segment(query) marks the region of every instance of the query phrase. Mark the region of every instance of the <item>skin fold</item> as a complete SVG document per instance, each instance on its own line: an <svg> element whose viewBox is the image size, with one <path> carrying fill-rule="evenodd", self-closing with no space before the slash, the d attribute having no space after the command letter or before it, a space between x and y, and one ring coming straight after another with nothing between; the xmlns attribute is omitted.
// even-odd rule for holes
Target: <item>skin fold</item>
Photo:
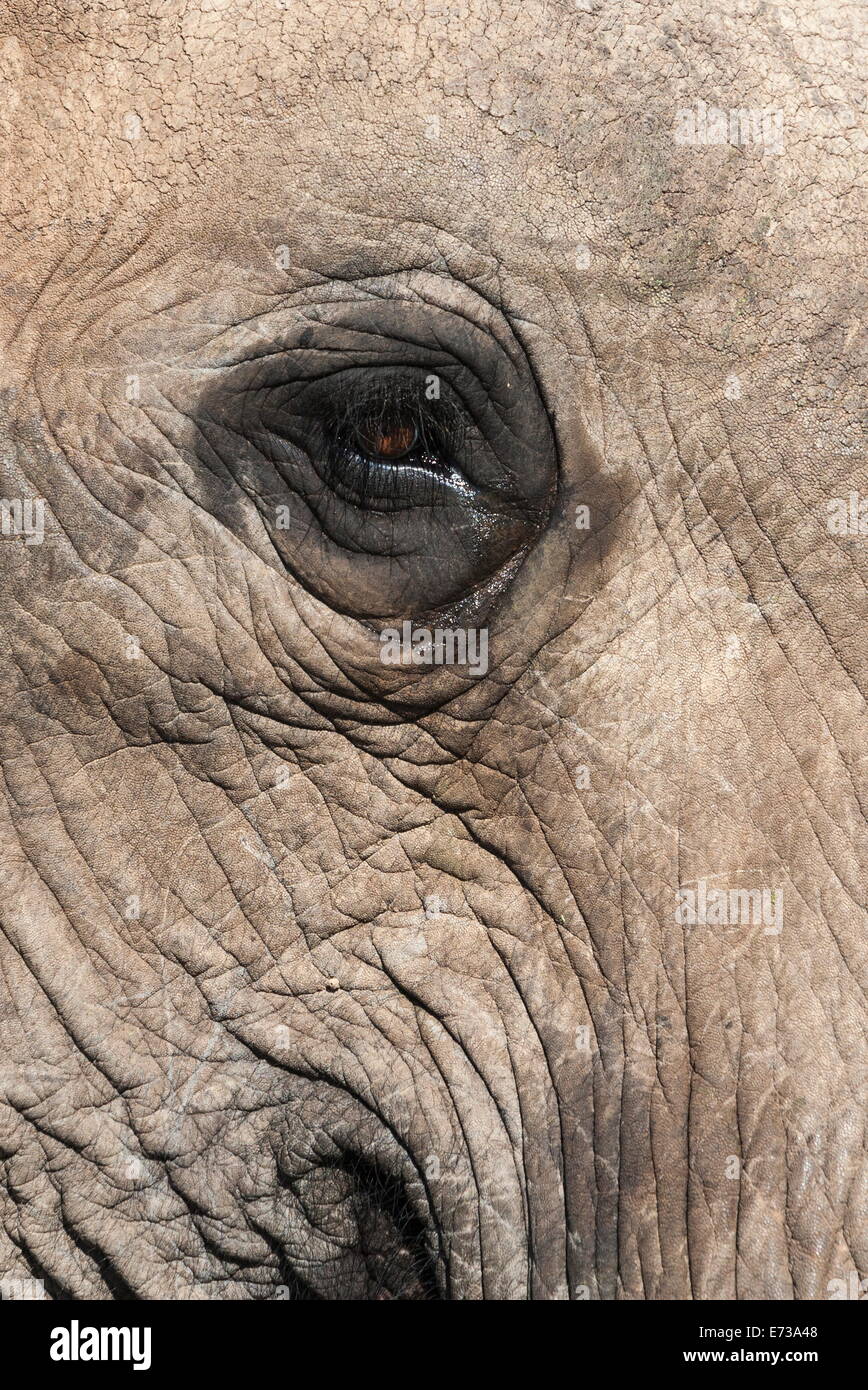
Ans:
<svg viewBox="0 0 868 1390"><path fill-rule="evenodd" d="M857 7L837 0L777 4L441 3L27 3L0 4L1 496L45 499L45 540L0 536L0 1170L0 1277L39 1280L53 1299L824 1299L868 1276L865 1212L865 535L830 531L829 499L868 496L864 448L864 57ZM432 523L407 559L375 558L376 524L365 518L343 545L307 522L284 534L273 525L275 475L248 450L238 424L263 361L364 360L375 349L447 377L454 361L479 380L480 488L491 507L470 537ZM383 665L377 637L385 619L486 628L489 669ZM778 894L782 927L678 920L679 890L700 882ZM676 140L696 104L769 113L762 139Z"/></svg>

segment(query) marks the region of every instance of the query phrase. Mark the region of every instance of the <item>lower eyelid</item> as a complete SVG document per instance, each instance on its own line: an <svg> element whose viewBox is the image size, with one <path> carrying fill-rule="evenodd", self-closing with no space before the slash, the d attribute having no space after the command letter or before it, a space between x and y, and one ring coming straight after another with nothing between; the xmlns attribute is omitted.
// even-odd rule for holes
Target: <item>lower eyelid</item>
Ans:
<svg viewBox="0 0 868 1390"><path fill-rule="evenodd" d="M342 459L332 459L324 480L334 494L349 504L372 510L392 510L395 504L403 503L408 508L434 505L443 497L449 476L445 470L417 462L403 462L396 465L367 459L357 454L346 453Z"/></svg>

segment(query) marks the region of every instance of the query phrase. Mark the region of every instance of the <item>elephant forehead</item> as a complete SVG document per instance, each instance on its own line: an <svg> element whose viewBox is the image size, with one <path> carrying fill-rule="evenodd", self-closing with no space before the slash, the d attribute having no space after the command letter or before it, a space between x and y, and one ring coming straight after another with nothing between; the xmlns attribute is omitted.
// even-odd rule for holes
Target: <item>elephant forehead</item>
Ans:
<svg viewBox="0 0 868 1390"><path fill-rule="evenodd" d="M584 243L597 236L601 253L636 270L664 263L684 247L676 226L690 218L699 249L709 216L723 216L729 249L757 219L774 220L782 195L792 200L810 181L802 174L822 152L826 165L825 187L800 198L802 233L828 219L855 160L855 17L834 6L817 16L808 1L763 15L721 13L690 0L672 16L654 6L580 0L531 6L439 0L390 8L387 26L375 6L190 4L178 0L156 24L148 7L134 3L119 11L65 3L39 25L15 6L0 58L10 132L26 135L23 172L2 195L16 222L33 229L58 216L88 222L123 202L152 207L174 191L190 197L276 193L291 216L290 191L309 180L336 209L372 208L385 218L421 216L434 229L482 221L494 241L505 227L514 255L523 238ZM244 182L238 187L237 155L244 156Z"/></svg>

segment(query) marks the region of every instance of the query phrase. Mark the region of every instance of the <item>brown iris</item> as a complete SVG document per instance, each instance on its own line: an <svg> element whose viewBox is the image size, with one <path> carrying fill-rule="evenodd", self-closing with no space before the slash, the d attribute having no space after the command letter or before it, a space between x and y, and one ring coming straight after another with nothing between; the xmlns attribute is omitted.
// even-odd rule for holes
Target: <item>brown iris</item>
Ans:
<svg viewBox="0 0 868 1390"><path fill-rule="evenodd" d="M382 425L372 421L357 429L357 439L362 449L369 457L389 461L396 461L407 455L413 448L417 441L417 429L412 423L402 423Z"/></svg>

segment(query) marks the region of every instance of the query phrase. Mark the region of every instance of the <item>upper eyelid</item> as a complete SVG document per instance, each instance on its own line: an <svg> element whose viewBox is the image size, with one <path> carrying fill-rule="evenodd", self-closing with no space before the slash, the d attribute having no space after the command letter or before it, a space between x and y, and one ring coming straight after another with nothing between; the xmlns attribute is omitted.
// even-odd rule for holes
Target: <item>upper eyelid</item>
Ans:
<svg viewBox="0 0 868 1390"><path fill-rule="evenodd" d="M260 401L264 408L271 396L286 391L286 405L294 401L299 414L343 415L361 420L367 412L377 413L381 409L403 409L433 425L468 412L468 405L447 374L403 362L373 366L357 364L339 367L321 374L294 378L287 372L269 381L251 380L226 383L226 395L253 402ZM437 398L424 396L432 377L440 382ZM309 408L318 403L320 411ZM307 409L303 406L306 399L310 403Z"/></svg>
<svg viewBox="0 0 868 1390"><path fill-rule="evenodd" d="M436 372L439 367L444 377L451 360L446 355L441 362L414 364L396 357L391 360L385 359L382 354L361 359L345 350L331 349L316 349L317 353L328 354L335 358L335 364L320 372L294 374L291 367L292 351L309 353L311 349L305 348L266 354L250 363L240 363L224 369L230 380L226 381L224 389L246 392L279 388L283 385L296 384L300 387L321 382L349 371L385 372L391 370L407 370Z"/></svg>
<svg viewBox="0 0 868 1390"><path fill-rule="evenodd" d="M427 339L420 334L404 335L378 328L367 328L362 325L332 324L327 321L307 320L298 328L299 337L318 329L323 332L374 340L392 350L418 351L466 366L470 365L458 353L445 348L439 339ZM293 333L288 333L283 340L270 345L258 335L252 344L246 344L245 356L215 363L204 370L232 371L256 364L262 364L274 359L279 360L296 353L306 353L343 355L357 359L362 348L342 346L338 343L293 341Z"/></svg>
<svg viewBox="0 0 868 1390"><path fill-rule="evenodd" d="M503 356L503 345L480 325L460 315L459 328L469 326L474 329L474 342L468 342L461 332L448 332L456 318L453 310L430 322L395 321L368 326L364 324L326 318L298 318L290 328L276 334L270 342L265 332L251 333L242 350L236 346L233 356L207 365L201 364L200 369L231 374L264 371L268 376L274 366L299 354L343 358L347 367L357 365L381 366L417 358L417 365L429 364L432 370L449 367L469 373L483 384L487 382L495 359ZM487 341L489 350L480 350Z"/></svg>

